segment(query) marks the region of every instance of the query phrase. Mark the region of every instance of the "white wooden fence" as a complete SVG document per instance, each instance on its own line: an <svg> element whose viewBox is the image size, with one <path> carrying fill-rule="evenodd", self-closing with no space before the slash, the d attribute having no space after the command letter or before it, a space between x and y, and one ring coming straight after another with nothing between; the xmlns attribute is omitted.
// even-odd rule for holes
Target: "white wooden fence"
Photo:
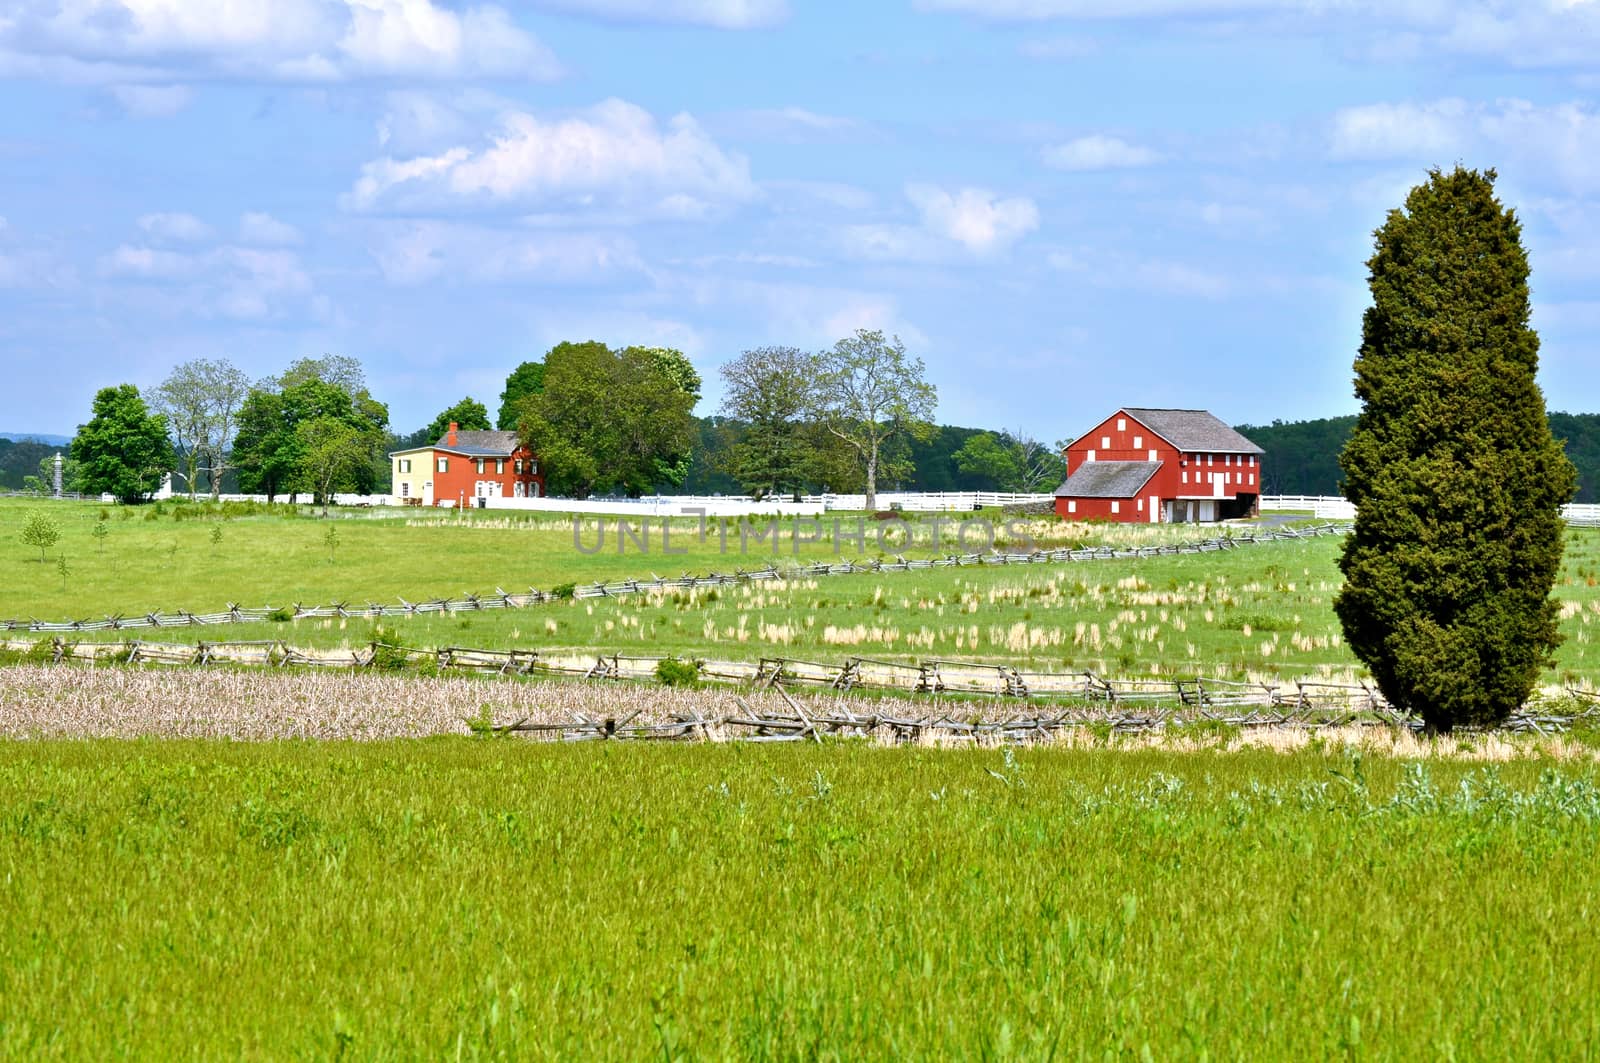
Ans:
<svg viewBox="0 0 1600 1063"><path fill-rule="evenodd" d="M1341 496L1264 496L1260 500L1260 511L1288 511L1309 512L1319 519L1334 520L1353 520L1356 515L1356 506ZM1600 527L1600 504L1588 504L1572 503L1562 507L1562 517L1569 525L1581 527Z"/></svg>

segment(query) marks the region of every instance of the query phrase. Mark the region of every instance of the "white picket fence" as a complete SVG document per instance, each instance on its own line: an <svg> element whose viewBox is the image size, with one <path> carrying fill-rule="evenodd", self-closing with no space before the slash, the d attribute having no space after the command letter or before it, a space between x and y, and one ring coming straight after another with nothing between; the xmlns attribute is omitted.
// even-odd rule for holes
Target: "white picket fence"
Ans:
<svg viewBox="0 0 1600 1063"><path fill-rule="evenodd" d="M1276 511L1310 512L1319 519L1338 520L1353 520L1356 515L1356 506L1341 496L1319 496L1289 495L1263 496L1259 499L1261 512ZM1587 504L1573 503L1562 506L1562 517L1569 525L1581 527L1600 527L1600 504Z"/></svg>
<svg viewBox="0 0 1600 1063"><path fill-rule="evenodd" d="M1012 506L1054 502L1054 494L1032 493L979 492L879 492L876 496L876 507L880 510L900 509L906 511L929 512L968 512L980 508ZM865 510L867 497L863 494L829 494L805 496L806 502L821 502L827 510Z"/></svg>

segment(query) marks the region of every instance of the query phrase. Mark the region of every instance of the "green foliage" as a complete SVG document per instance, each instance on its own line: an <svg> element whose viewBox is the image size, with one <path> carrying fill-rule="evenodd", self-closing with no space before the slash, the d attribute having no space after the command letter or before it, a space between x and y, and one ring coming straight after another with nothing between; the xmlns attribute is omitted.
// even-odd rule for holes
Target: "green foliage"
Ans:
<svg viewBox="0 0 1600 1063"><path fill-rule="evenodd" d="M460 430L467 431L492 429L487 409L482 403L470 397L465 397L456 403L439 413L424 431L424 438L428 444L436 443L445 436L451 423L455 423Z"/></svg>
<svg viewBox="0 0 1600 1063"><path fill-rule="evenodd" d="M1374 304L1365 314L1355 382L1363 410L1341 459L1347 496L1359 509L1340 562L1347 581L1334 604L1347 640L1392 704L1417 712L1432 728L1498 723L1526 699L1560 640L1551 590L1560 565L1564 530L1558 508L1572 496L1576 474L1552 436L1536 379L1538 338L1529 324L1528 261L1520 242L1520 222L1492 194L1495 175L1457 168L1448 174L1435 169L1378 231L1376 251L1369 263Z"/></svg>
<svg viewBox="0 0 1600 1063"><path fill-rule="evenodd" d="M983 479L985 489L1013 492L1038 493L1052 490L1065 479L1065 463L1060 445L1052 449L1021 432L999 434L981 433L970 437L952 457L962 472Z"/></svg>
<svg viewBox="0 0 1600 1063"><path fill-rule="evenodd" d="M322 538L323 544L327 548L329 564L333 563L335 559L335 552L340 542L337 524L329 523Z"/></svg>
<svg viewBox="0 0 1600 1063"><path fill-rule="evenodd" d="M282 606L272 609L267 616L267 621L273 623L286 623L294 620L296 614L294 608L290 606Z"/></svg>
<svg viewBox="0 0 1600 1063"><path fill-rule="evenodd" d="M59 522L41 512L35 512L28 517L21 530L19 538L24 545L40 548L40 563L46 561L46 551L60 542L61 532Z"/></svg>
<svg viewBox="0 0 1600 1063"><path fill-rule="evenodd" d="M517 431L521 404L527 397L543 392L545 367L543 361L529 361L521 363L508 377L505 388L500 395L500 405L495 426L500 430L507 431Z"/></svg>
<svg viewBox="0 0 1600 1063"><path fill-rule="evenodd" d="M695 687L699 685L700 666L697 661L667 658L658 662L655 671L656 678L662 684L669 687Z"/></svg>
<svg viewBox="0 0 1600 1063"><path fill-rule="evenodd" d="M590 342L578 344L564 343L553 348L545 358L544 391L525 397L518 413L522 441L539 457L550 494L580 497L615 492L638 495L654 489L665 475L669 480L680 466L684 472L693 441L691 412L695 399L659 366L655 354L639 347L614 353L602 343Z"/></svg>
<svg viewBox="0 0 1600 1063"><path fill-rule="evenodd" d="M124 503L138 503L160 488L164 474L171 468L174 458L165 417L150 412L136 387L126 384L99 390L95 398L90 422L80 427L70 447L71 457L78 463L81 488L89 492L113 494Z"/></svg>

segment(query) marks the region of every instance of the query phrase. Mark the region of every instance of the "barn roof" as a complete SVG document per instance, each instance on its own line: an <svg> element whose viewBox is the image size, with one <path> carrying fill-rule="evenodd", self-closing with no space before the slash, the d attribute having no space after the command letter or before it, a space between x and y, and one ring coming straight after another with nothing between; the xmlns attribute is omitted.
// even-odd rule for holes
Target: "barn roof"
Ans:
<svg viewBox="0 0 1600 1063"><path fill-rule="evenodd" d="M1126 413L1181 450L1193 452L1236 453L1263 455L1265 451L1207 411L1199 410L1136 408L1124 407Z"/></svg>
<svg viewBox="0 0 1600 1063"><path fill-rule="evenodd" d="M1095 498L1130 498L1135 496L1162 466L1164 462L1132 461L1095 461L1083 463L1054 493L1058 497Z"/></svg>

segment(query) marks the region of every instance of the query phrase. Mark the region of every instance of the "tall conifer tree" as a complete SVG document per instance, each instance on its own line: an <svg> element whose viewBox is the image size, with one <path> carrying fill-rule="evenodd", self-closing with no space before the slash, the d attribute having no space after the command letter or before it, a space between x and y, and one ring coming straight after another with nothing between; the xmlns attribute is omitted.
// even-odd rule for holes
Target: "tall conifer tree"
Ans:
<svg viewBox="0 0 1600 1063"><path fill-rule="evenodd" d="M1560 640L1551 590L1559 567L1564 533L1559 508L1575 491L1575 472L1549 428L1542 394L1535 381L1539 340L1530 325L1529 268L1517 218L1494 195L1495 172L1458 168L1449 173L1433 170L1376 233L1376 252L1368 262L1373 305L1366 311L1354 385L1364 407L1341 458L1347 496L1359 509L1340 562L1347 582L1334 603L1348 643L1393 705L1418 713L1432 731L1501 722L1527 698Z"/></svg>

